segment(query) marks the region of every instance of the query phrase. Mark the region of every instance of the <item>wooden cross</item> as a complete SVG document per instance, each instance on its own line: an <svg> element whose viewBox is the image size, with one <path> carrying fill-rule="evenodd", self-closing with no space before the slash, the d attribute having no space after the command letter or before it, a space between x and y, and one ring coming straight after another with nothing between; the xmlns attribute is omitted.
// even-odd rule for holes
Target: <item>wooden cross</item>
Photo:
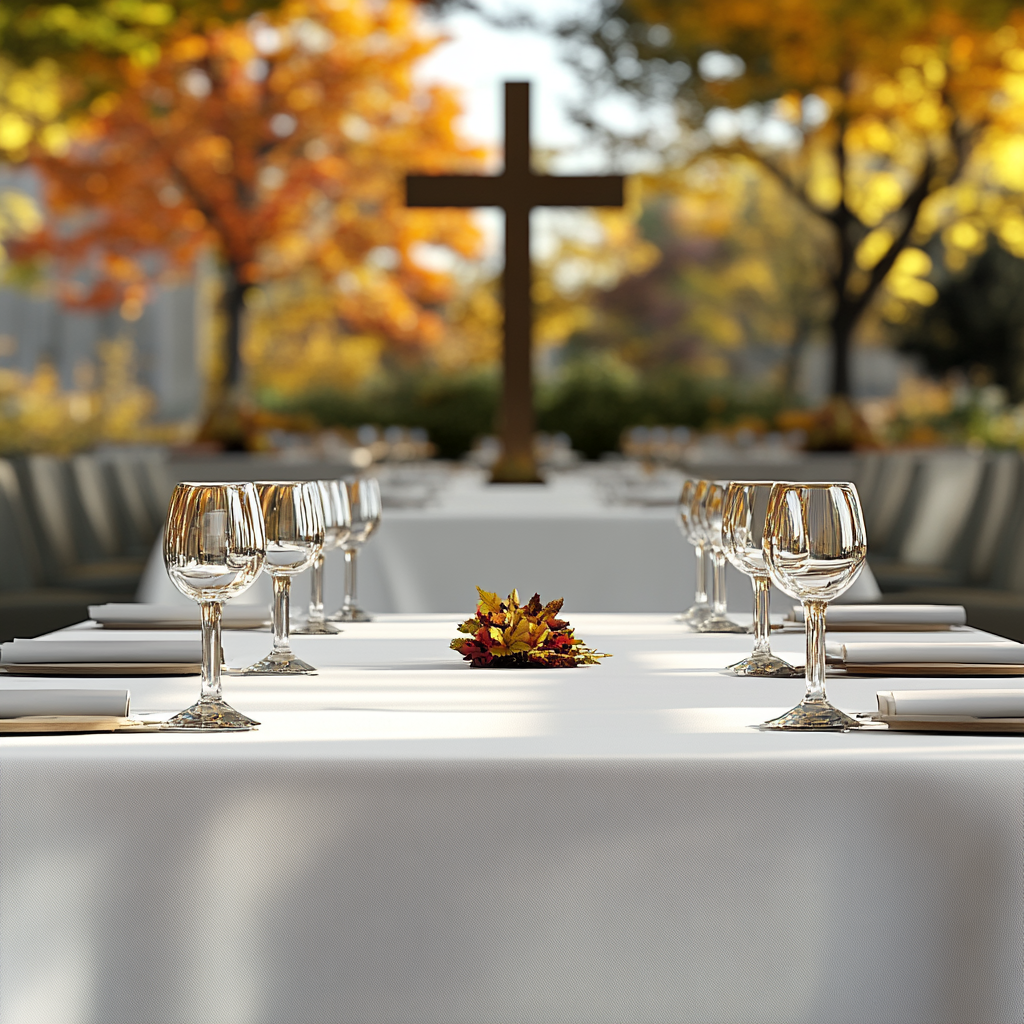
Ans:
<svg viewBox="0 0 1024 1024"><path fill-rule="evenodd" d="M530 212L536 206L623 206L623 176L553 176L536 174L531 170L530 147L529 82L505 82L505 168L496 178L476 175L407 176L407 205L411 207L501 207L505 212L505 262L502 283L504 313L503 386L499 425L503 451L492 473L492 482L539 482L533 450L534 418L532 384L532 319L530 240Z"/></svg>

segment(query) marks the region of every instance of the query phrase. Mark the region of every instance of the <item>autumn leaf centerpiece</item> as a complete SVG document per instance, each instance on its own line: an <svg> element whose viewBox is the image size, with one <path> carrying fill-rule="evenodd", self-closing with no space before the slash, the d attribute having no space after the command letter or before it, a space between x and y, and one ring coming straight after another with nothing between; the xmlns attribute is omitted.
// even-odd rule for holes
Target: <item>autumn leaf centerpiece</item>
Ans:
<svg viewBox="0 0 1024 1024"><path fill-rule="evenodd" d="M505 600L478 587L479 598L476 615L458 626L459 632L469 636L455 638L450 645L475 667L540 668L572 668L581 665L597 664L599 659L610 655L599 653L585 646L583 641L575 637L573 628L568 622L557 617L563 604L563 598L544 604L536 593L525 605L520 605L518 593L515 589Z"/></svg>

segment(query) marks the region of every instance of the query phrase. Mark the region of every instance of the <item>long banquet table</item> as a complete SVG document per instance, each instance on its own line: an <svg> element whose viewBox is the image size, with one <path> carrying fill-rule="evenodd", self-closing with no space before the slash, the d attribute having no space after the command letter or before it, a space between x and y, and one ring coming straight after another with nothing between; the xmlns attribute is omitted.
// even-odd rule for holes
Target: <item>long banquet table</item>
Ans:
<svg viewBox="0 0 1024 1024"><path fill-rule="evenodd" d="M258 732L199 736L179 733L0 738L0 1023L9 1024L312 1022L431 1024L694 1022L1010 1022L1024 1018L1024 737L872 733L766 734L751 727L797 700L801 681L746 681L718 671L748 648L751 637L685 635L668 615L582 614L573 617L579 636L615 656L599 666L567 671L473 670L446 649L457 615L385 616L333 638L295 638L297 653L323 669L315 678L228 678L225 696L263 723ZM1011 685L1016 681L834 678L829 695L845 710L869 709L879 688ZM175 711L194 700L197 678L131 678L134 711ZM242 666L266 651L268 633L227 632L228 664ZM3 685L118 686L120 680L11 680ZM800 658L802 634L775 636L776 650ZM953 633L889 635L926 642L965 638ZM113 635L82 625L60 636Z"/></svg>
<svg viewBox="0 0 1024 1024"><path fill-rule="evenodd" d="M380 528L359 556L359 596L365 608L397 613L445 612L475 599L475 585L506 595L513 587L537 589L545 598L564 596L568 610L595 612L679 612L693 601L695 578L694 550L681 536L675 503L648 506L611 504L602 497L594 479L582 473L554 474L547 486L507 485L488 487L479 473L454 470L445 485L426 507L391 508L386 500ZM163 562L162 542L155 544L139 589L139 600L156 604L191 603L170 584ZM325 603L330 610L340 606L344 595L342 551L334 550L326 554ZM726 572L728 607L749 612L753 604L750 580L729 565ZM876 601L881 596L868 565L842 599L853 602ZM264 574L240 599L247 603L271 603L271 579ZM293 580L293 610L303 609L309 601L309 573L302 573ZM778 608L793 603L784 597Z"/></svg>

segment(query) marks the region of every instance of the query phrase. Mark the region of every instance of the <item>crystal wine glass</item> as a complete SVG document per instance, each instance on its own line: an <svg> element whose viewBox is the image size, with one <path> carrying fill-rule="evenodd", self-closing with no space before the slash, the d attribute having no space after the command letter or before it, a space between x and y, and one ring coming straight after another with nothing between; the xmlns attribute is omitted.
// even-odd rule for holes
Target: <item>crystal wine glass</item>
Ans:
<svg viewBox="0 0 1024 1024"><path fill-rule="evenodd" d="M381 516L381 501L378 481L373 478L362 478L347 484L349 502L351 510L351 531L343 546L345 561L345 598L341 609L329 618L333 621L370 621L371 617L359 607L357 599L356 559L358 552L379 525Z"/></svg>
<svg viewBox="0 0 1024 1024"><path fill-rule="evenodd" d="M324 516L325 538L322 551L314 559L311 572L311 593L308 617L304 623L289 630L293 635L335 635L341 632L340 628L325 619L323 600L324 553L338 547L348 538L351 528L351 515L345 483L339 480L322 480L315 482Z"/></svg>
<svg viewBox="0 0 1024 1024"><path fill-rule="evenodd" d="M705 538L711 549L713 569L712 586L712 613L696 625L695 630L702 633L748 633L751 629L728 618L725 580L726 558L723 546L722 521L725 491L725 484L701 480L695 492L691 515L698 518Z"/></svg>
<svg viewBox="0 0 1024 1024"><path fill-rule="evenodd" d="M316 674L317 669L295 656L290 646L289 635L290 586L292 577L310 566L323 547L325 531L320 495L316 484L307 482L259 482L256 487L263 513L267 537L265 570L272 576L274 591L273 618L274 641L271 653L258 662L242 670L240 674L272 674L295 675Z"/></svg>
<svg viewBox="0 0 1024 1024"><path fill-rule="evenodd" d="M676 620L692 627L710 616L711 612L706 587L706 543L703 533L696 527L691 513L694 496L698 481L688 478L683 485L678 507L680 528L687 541L694 546L696 558L696 571L695 600L689 609L678 616Z"/></svg>
<svg viewBox="0 0 1024 1024"><path fill-rule="evenodd" d="M768 502L773 484L769 482L731 482L726 489L722 517L722 535L725 554L729 561L752 580L754 600L754 648L750 656L728 667L734 674L746 676L790 677L800 674L800 670L770 652L770 632L769 601L771 582L763 553L763 538Z"/></svg>
<svg viewBox="0 0 1024 1024"><path fill-rule="evenodd" d="M202 669L200 698L195 704L171 718L167 725L173 729L246 730L260 724L233 709L222 699L221 616L223 602L245 591L256 580L265 564L266 540L263 517L255 486L251 483L179 483L175 488L170 501L164 536L164 560L170 580L180 592L200 604L202 628Z"/></svg>
<svg viewBox="0 0 1024 1024"><path fill-rule="evenodd" d="M801 703L783 715L764 724L767 729L845 729L857 726L857 722L830 704L825 695L825 620L827 603L845 592L857 578L864 564L867 549L866 532L858 492L852 483L775 483L770 493L763 544L765 560L773 582L785 593L802 601L806 628L806 693Z"/></svg>

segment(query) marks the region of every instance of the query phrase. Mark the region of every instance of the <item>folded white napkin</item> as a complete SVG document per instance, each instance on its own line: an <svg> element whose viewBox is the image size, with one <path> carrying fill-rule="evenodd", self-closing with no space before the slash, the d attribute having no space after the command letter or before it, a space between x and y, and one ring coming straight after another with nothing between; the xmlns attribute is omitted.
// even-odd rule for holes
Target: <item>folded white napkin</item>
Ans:
<svg viewBox="0 0 1024 1024"><path fill-rule="evenodd" d="M120 623L139 624L151 623L155 626L175 625L184 628L200 628L200 613L198 605L185 606L133 603L109 603L101 605L91 605L88 609L90 618L94 621L105 624L116 625ZM238 604L226 603L222 608L222 622L225 626L261 624L269 619L269 612L266 607L256 604Z"/></svg>
<svg viewBox="0 0 1024 1024"><path fill-rule="evenodd" d="M30 716L52 716L127 717L129 705L129 690L53 689L0 689L0 719L16 718Z"/></svg>
<svg viewBox="0 0 1024 1024"><path fill-rule="evenodd" d="M201 639L147 640L71 640L40 638L36 639L18 639L0 645L0 664L143 663L171 663L196 664L202 661Z"/></svg>
<svg viewBox="0 0 1024 1024"><path fill-rule="evenodd" d="M1009 640L971 643L940 643L928 642L906 643L826 643L826 656L831 661L852 665L897 664L906 663L913 664L1024 665L1024 645Z"/></svg>
<svg viewBox="0 0 1024 1024"><path fill-rule="evenodd" d="M1004 690L989 689L967 690L948 690L913 690L880 692L876 694L879 712L885 715L910 717L939 715L987 718L1024 718L1024 689Z"/></svg>
<svg viewBox="0 0 1024 1024"><path fill-rule="evenodd" d="M967 620L964 606L952 605L905 604L829 604L826 613L826 623L830 626L849 624L938 625L965 625ZM801 624L804 620L804 611L801 604L792 607L792 620Z"/></svg>

